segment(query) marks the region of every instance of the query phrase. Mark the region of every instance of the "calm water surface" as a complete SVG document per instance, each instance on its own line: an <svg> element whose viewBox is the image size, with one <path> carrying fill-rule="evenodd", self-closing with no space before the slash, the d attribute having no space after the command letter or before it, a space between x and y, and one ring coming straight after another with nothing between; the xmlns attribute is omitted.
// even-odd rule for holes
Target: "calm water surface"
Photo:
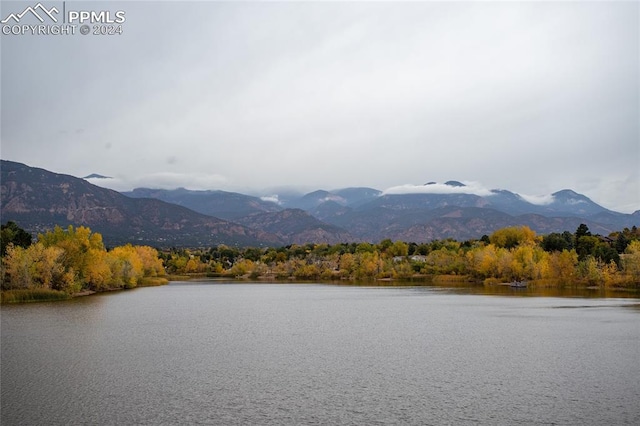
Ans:
<svg viewBox="0 0 640 426"><path fill-rule="evenodd" d="M81 298L62 302L1 307L1 425L136 424L213 424L217 425L274 424L370 425L383 424L527 424L588 425L640 424L640 299L565 297L518 297L518 290L502 289L503 295L483 295L459 289L424 287L357 287L305 284L243 284L191 282Z"/></svg>

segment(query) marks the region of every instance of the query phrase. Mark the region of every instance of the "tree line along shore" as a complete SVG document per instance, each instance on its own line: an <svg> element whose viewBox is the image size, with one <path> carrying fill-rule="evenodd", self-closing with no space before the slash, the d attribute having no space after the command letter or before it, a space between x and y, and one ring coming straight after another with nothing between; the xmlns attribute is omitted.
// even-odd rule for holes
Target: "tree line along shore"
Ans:
<svg viewBox="0 0 640 426"><path fill-rule="evenodd" d="M2 303L44 300L56 300L98 292L154 285L166 284L165 270L158 251L152 247L127 245L106 249L101 234L93 232L87 227L76 227L70 226L66 229L59 227L38 236L35 242L31 242L31 236L12 222L8 222L1 230L2 243L1 247L2 259L0 274L2 281Z"/></svg>
<svg viewBox="0 0 640 426"><path fill-rule="evenodd" d="M0 270L3 303L39 300L63 299L76 295L150 285L166 284L172 277L210 276L260 280L281 280L358 281L383 280L414 281L439 279L488 285L525 280L532 286L551 287L586 286L640 290L640 231L634 226L606 236L592 235L586 225L582 224L573 232L554 233L540 236L526 226L504 228L476 240L458 241L450 239L418 244L386 239L378 243L309 244L267 248L218 246L209 248L160 250L147 246L125 245L107 249L102 240L102 236L86 227L56 228L38 236L34 243L30 235L13 222L2 225L2 265Z"/></svg>

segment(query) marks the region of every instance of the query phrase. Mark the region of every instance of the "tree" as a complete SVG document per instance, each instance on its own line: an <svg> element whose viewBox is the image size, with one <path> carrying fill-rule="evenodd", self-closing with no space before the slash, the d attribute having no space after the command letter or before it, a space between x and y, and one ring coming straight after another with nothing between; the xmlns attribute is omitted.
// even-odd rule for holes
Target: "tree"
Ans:
<svg viewBox="0 0 640 426"><path fill-rule="evenodd" d="M576 270L576 266L578 263L578 259L575 251L564 250L561 252L554 252L550 254L548 262L549 266L549 278L557 280L562 284L567 284L571 283L575 276Z"/></svg>
<svg viewBox="0 0 640 426"><path fill-rule="evenodd" d="M592 256L588 256L583 260L579 262L578 266L578 270L579 274L582 278L587 280L587 282L591 284L596 284L603 280L602 271L598 261Z"/></svg>
<svg viewBox="0 0 640 426"><path fill-rule="evenodd" d="M112 274L112 285L119 287L131 288L136 286L140 278L144 275L143 264L137 253L135 248L130 244L126 244L128 245L116 247L108 253L107 258Z"/></svg>
<svg viewBox="0 0 640 426"><path fill-rule="evenodd" d="M304 262L300 262L297 266L293 273L294 277L298 279L315 279L320 275L320 270L317 265L313 264L305 264Z"/></svg>
<svg viewBox="0 0 640 426"><path fill-rule="evenodd" d="M379 256L377 251L369 252L357 252L355 256L357 266L356 273L356 278L361 279L370 279L376 277L381 270L382 269L382 265L380 261Z"/></svg>
<svg viewBox="0 0 640 426"><path fill-rule="evenodd" d="M112 272L107 259L108 257L106 250L101 250L93 248L88 250L86 257L86 264L84 274L88 288L92 290L101 290L108 289L112 282Z"/></svg>
<svg viewBox="0 0 640 426"><path fill-rule="evenodd" d="M89 288L90 284L88 274L88 269L92 267L92 256L94 256L96 251L103 251L105 250L101 234L97 233L92 233L90 229L82 226L75 228L70 224L66 230L58 226L52 230L38 236L38 242L40 242L46 247L57 247L64 250L64 255L61 259L63 266L66 271L73 269L82 288Z"/></svg>
<svg viewBox="0 0 640 426"><path fill-rule="evenodd" d="M353 254L349 253L344 253L346 254L341 255L339 261L339 267L340 275L346 278L353 278L355 272L356 264L355 259Z"/></svg>
<svg viewBox="0 0 640 426"><path fill-rule="evenodd" d="M65 251L57 247L45 247L39 242L24 248L12 244L7 247L7 253L3 259L5 274L2 285L2 289L17 289L48 288L72 293L80 290L80 284L76 278L76 274L73 268L65 269L61 261Z"/></svg>
<svg viewBox="0 0 640 426"><path fill-rule="evenodd" d="M575 237L576 243L580 237L586 236L590 236L592 235L587 225L583 223L581 223L576 230L575 235Z"/></svg>
<svg viewBox="0 0 640 426"><path fill-rule="evenodd" d="M392 257L397 256L407 256L409 247L406 243L399 241L395 241L389 249L389 252Z"/></svg>
<svg viewBox="0 0 640 426"><path fill-rule="evenodd" d="M573 235L567 232L562 234L558 233L552 233L543 237L541 244L541 246L545 251L550 252L557 251L570 250L572 246ZM570 239L566 238L570 236Z"/></svg>
<svg viewBox="0 0 640 426"><path fill-rule="evenodd" d="M255 267L255 263L252 261L247 259L243 259L236 262L226 273L236 276L242 276L251 273Z"/></svg>
<svg viewBox="0 0 640 426"><path fill-rule="evenodd" d="M358 244L355 251L357 253L372 253L376 250L372 244L365 242L361 242L363 243Z"/></svg>
<svg viewBox="0 0 640 426"><path fill-rule="evenodd" d="M514 249L513 248L511 267L513 277L519 280L526 279L532 279L537 278L535 275L535 270L536 262L534 258L534 251L532 245L521 245Z"/></svg>
<svg viewBox="0 0 640 426"><path fill-rule="evenodd" d="M624 273L628 275L632 281L636 283L636 284L640 283L640 240L635 240L630 242L625 251L625 254L622 262L623 268Z"/></svg>
<svg viewBox="0 0 640 426"><path fill-rule="evenodd" d="M473 249L467 253L466 257L471 270L473 274L481 278L498 277L498 258L496 245L490 244L486 245L486 246Z"/></svg>
<svg viewBox="0 0 640 426"><path fill-rule="evenodd" d="M594 252L594 256L601 261L606 264L613 262L616 266L620 264L620 257L616 249L612 247L607 244L600 243L596 245Z"/></svg>
<svg viewBox="0 0 640 426"><path fill-rule="evenodd" d="M584 260L590 256L595 256L596 249L600 242L599 238L594 236L588 235L582 235L576 238L576 252L580 261Z"/></svg>
<svg viewBox="0 0 640 426"><path fill-rule="evenodd" d="M23 247L12 245L14 244L9 244L6 250L6 254L3 258L3 266L5 277L3 278L2 287L4 290L9 289L15 289L28 288L32 285L30 269L31 260L26 251Z"/></svg>
<svg viewBox="0 0 640 426"><path fill-rule="evenodd" d="M165 272L162 260L159 257L158 251L152 247L146 246L134 246L135 250L142 263L143 271L145 276L149 277L164 276Z"/></svg>
<svg viewBox="0 0 640 426"><path fill-rule="evenodd" d="M9 221L5 224L0 226L0 255L3 256L6 254L6 250L9 244L20 247L25 248L29 247L32 243L32 236L13 221Z"/></svg>
<svg viewBox="0 0 640 426"><path fill-rule="evenodd" d="M509 249L513 248L521 244L528 243L533 244L536 240L536 236L535 232L525 225L520 227L512 227L500 229L494 232L489 238L490 242L498 247L501 247Z"/></svg>
<svg viewBox="0 0 640 426"><path fill-rule="evenodd" d="M388 250L392 247L393 243L393 241L392 240L387 238L388 239L384 239L379 243L378 244L378 249L382 254L386 254Z"/></svg>
<svg viewBox="0 0 640 426"><path fill-rule="evenodd" d="M630 240L626 237L624 233L621 232L617 235L614 246L617 252L623 254L630 242Z"/></svg>
<svg viewBox="0 0 640 426"><path fill-rule="evenodd" d="M425 265L424 269L426 273L439 274L457 274L464 273L465 267L464 257L454 250L449 250L443 246L442 248L430 252L425 259Z"/></svg>

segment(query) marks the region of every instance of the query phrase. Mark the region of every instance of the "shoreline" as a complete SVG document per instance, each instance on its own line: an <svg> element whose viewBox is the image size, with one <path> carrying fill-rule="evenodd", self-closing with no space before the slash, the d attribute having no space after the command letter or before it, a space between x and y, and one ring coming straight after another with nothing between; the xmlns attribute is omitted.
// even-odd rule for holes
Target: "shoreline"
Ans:
<svg viewBox="0 0 640 426"><path fill-rule="evenodd" d="M422 275L409 278L395 278L387 277L368 280L359 280L342 278L338 279L300 279L293 277L281 278L264 276L253 278L247 275L238 277L210 276L203 274L177 275L162 277L154 277L140 282L136 287L128 288L109 288L98 291L89 289L71 294L56 290L44 289L25 289L5 290L0 292L0 303L4 305L66 300L103 293L133 289L137 288L167 285L173 282L205 282L226 281L230 283L275 283L279 284L298 283L314 283L347 286L414 287L443 287L443 286L493 289L505 289L512 288L511 283L474 281L467 276L458 276L438 275L428 276ZM547 282L541 282L529 281L526 287L518 287L519 291L525 290L542 292L553 290L559 291L572 290L611 292L636 298L640 298L640 290L636 288L610 286L609 287L577 282L572 284L552 285Z"/></svg>

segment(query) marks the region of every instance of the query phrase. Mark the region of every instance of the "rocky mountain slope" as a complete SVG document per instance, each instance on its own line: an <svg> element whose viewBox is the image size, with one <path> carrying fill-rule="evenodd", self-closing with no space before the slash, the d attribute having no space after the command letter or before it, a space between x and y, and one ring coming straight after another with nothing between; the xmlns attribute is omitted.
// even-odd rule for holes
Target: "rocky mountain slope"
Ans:
<svg viewBox="0 0 640 426"><path fill-rule="evenodd" d="M543 203L531 203L518 194L505 190L494 190L478 195L466 191L462 182L450 181L439 186L450 193L385 193L372 188L349 188L333 191L318 190L304 195L281 197L278 203L238 193L222 191L161 190L142 188L123 194L93 185L84 180L8 161L1 161L2 221L13 220L31 232L41 232L56 225L86 225L101 233L111 245L124 242L143 243L158 246L209 246L219 244L270 246L293 244L362 241L377 242L385 238L417 242L449 238L461 240L476 238L508 226L527 225L540 234L575 230L580 223L586 223L592 232L604 235L627 227L640 226L640 212L624 214L606 209L586 197L571 190L562 190L550 195Z"/></svg>
<svg viewBox="0 0 640 426"><path fill-rule="evenodd" d="M345 242L351 242L356 240L352 235L340 228L323 222L317 219L308 213L300 209L286 209L281 211L257 214L238 219L238 223L242 224L252 229L261 230L274 234L284 241L301 245L310 242L321 242L329 244L335 244Z"/></svg>
<svg viewBox="0 0 640 426"><path fill-rule="evenodd" d="M113 245L126 243L147 244L158 246L207 246L220 244L251 245L278 245L284 242L272 234L213 217L201 214L177 205L154 199L133 199L111 190L95 186L84 180L9 161L2 161L0 165L1 179L1 214L3 223L10 219L32 233L42 232L57 225L87 226L102 234L106 244Z"/></svg>
<svg viewBox="0 0 640 426"><path fill-rule="evenodd" d="M264 201L259 198L237 193L222 191L197 191L180 188L172 190L141 188L137 188L132 191L122 193L130 198L152 198L179 205L200 213L228 220L232 220L254 214L258 213L275 212L282 210L280 206L271 202Z"/></svg>

